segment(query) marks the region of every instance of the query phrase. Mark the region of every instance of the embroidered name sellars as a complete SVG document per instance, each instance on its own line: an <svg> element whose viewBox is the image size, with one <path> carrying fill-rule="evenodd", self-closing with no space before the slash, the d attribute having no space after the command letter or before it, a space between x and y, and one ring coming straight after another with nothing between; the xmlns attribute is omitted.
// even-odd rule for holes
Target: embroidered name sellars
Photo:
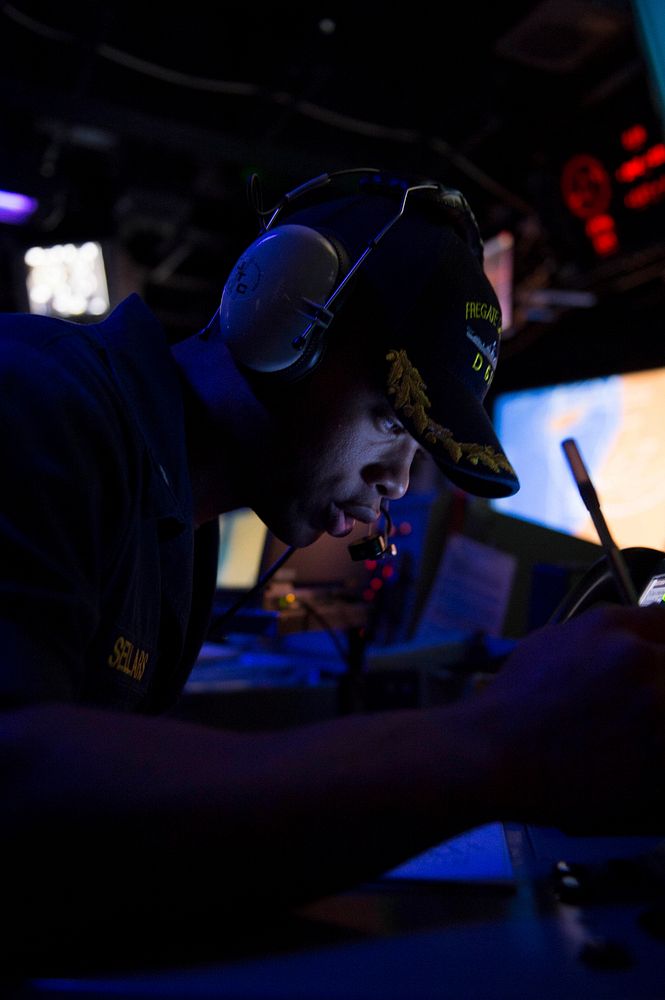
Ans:
<svg viewBox="0 0 665 1000"><path fill-rule="evenodd" d="M112 654L108 658L107 662L110 667L119 671L138 681L142 680L149 657L149 652L139 648L130 640L121 635L115 641Z"/></svg>

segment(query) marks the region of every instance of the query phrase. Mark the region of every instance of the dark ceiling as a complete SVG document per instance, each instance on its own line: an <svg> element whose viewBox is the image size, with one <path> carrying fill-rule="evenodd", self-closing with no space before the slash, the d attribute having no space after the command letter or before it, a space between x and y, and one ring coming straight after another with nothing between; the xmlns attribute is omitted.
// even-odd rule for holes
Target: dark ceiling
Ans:
<svg viewBox="0 0 665 1000"><path fill-rule="evenodd" d="M620 249L606 258L594 254L581 222L566 210L559 182L564 161L579 151L616 159L619 133L640 120L659 141L660 123L630 2L558 0L489 3L467 0L419 12L406 6L364 5L217 5L199 0L160 6L113 0L106 2L0 2L1 187L38 196L41 208L28 227L0 226L4 286L0 308L23 308L17 276L25 245L99 238L108 245L111 292L115 300L135 289L145 296L175 339L202 325L216 307L224 277L244 244L257 234L246 198L246 180L253 171L260 173L268 205L286 190L323 171L359 165L411 170L462 188L474 208L486 239L505 229L515 237L515 322L505 341L499 388L560 377L665 363L663 337L635 335L663 315L665 252L657 241L664 210L657 205L628 222L619 217ZM595 306L570 307L590 296Z"/></svg>

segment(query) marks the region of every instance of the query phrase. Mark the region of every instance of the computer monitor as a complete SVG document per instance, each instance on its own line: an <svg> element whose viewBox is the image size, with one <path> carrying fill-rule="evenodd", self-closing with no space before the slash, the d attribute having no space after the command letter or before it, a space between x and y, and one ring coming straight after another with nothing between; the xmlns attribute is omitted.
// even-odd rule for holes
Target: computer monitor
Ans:
<svg viewBox="0 0 665 1000"><path fill-rule="evenodd" d="M219 516L219 551L217 573L217 591L236 593L250 590L258 581L263 568L268 538L268 528L251 509L242 508Z"/></svg>
<svg viewBox="0 0 665 1000"><path fill-rule="evenodd" d="M490 501L495 510L583 539L599 541L589 514L580 497L561 446L562 439L575 438L598 495L604 517L616 544L622 548L640 546L665 549L665 367L498 393L492 407L496 430L520 478L521 490L513 497Z"/></svg>

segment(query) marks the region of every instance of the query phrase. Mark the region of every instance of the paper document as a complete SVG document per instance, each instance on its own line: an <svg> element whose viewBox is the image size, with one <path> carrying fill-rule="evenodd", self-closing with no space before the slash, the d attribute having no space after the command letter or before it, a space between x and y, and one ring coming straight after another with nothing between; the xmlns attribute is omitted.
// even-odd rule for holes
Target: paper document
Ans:
<svg viewBox="0 0 665 1000"><path fill-rule="evenodd" d="M447 542L422 615L420 625L425 628L460 629L496 636L501 636L511 594L517 563L516 557L460 534L452 534Z"/></svg>

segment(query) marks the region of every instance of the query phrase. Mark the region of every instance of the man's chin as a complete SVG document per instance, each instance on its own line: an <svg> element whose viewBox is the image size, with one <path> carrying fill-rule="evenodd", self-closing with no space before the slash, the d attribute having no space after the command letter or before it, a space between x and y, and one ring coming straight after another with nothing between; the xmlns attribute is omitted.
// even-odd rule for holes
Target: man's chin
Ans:
<svg viewBox="0 0 665 1000"><path fill-rule="evenodd" d="M299 548L305 548L311 546L321 538L324 532L320 531L316 531L312 529L309 532L300 534L297 540L292 542L291 544Z"/></svg>
<svg viewBox="0 0 665 1000"><path fill-rule="evenodd" d="M271 529L276 538L284 544L298 548L305 548L315 543L324 533L323 531L304 524L298 524L285 526L284 525Z"/></svg>

